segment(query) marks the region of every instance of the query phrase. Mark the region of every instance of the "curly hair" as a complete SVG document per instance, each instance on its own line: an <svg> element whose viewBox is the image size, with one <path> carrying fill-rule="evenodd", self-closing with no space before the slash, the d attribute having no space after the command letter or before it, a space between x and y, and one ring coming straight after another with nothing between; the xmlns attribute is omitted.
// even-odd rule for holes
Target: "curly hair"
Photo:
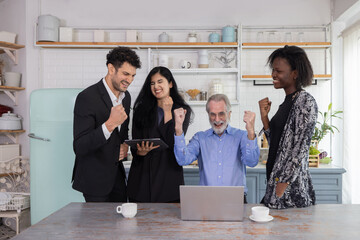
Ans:
<svg viewBox="0 0 360 240"><path fill-rule="evenodd" d="M111 50L107 55L107 60L106 65L111 64L115 67L116 71L119 67L121 67L124 62L127 62L136 68L141 68L141 63L139 58L135 51L131 50L130 48L126 47L119 46Z"/></svg>
<svg viewBox="0 0 360 240"><path fill-rule="evenodd" d="M313 76L313 71L312 66L308 58L306 52L302 48L295 46L289 46L287 45L282 48L275 50L269 57L267 63L271 69L273 64L273 63L276 58L281 58L286 59L292 70L296 70L298 72L298 76L296 80L296 87L299 91L303 87L308 86L312 84Z"/></svg>
<svg viewBox="0 0 360 240"><path fill-rule="evenodd" d="M173 101L173 107L182 107L187 110L188 113L192 114L192 111L190 107L179 94L177 85L173 76L170 70L165 67L159 66L153 68L149 73L144 83L134 104L133 122L137 128L149 128L155 125L155 121L157 112L157 101L156 97L152 94L151 87L151 79L154 75L158 73L167 79L168 83L172 83L172 88L170 88L170 95Z"/></svg>

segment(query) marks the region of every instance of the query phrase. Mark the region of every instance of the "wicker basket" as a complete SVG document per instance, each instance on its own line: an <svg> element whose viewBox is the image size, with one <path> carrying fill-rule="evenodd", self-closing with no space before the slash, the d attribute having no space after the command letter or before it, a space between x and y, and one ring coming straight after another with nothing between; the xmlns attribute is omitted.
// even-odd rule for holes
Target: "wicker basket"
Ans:
<svg viewBox="0 0 360 240"><path fill-rule="evenodd" d="M9 197L5 199L5 198L0 199L0 211L4 211L15 210L19 212L30 207L30 195L27 193L20 193L10 192L6 192L6 193L8 196Z"/></svg>
<svg viewBox="0 0 360 240"><path fill-rule="evenodd" d="M320 161L319 154L315 155L309 155L308 162L309 160L309 167L319 167ZM316 140L311 140L311 145L314 146L317 150L318 148L318 141Z"/></svg>
<svg viewBox="0 0 360 240"><path fill-rule="evenodd" d="M309 163L309 167L319 167L320 160L319 155L319 154L315 155L309 155L309 160L308 158Z"/></svg>

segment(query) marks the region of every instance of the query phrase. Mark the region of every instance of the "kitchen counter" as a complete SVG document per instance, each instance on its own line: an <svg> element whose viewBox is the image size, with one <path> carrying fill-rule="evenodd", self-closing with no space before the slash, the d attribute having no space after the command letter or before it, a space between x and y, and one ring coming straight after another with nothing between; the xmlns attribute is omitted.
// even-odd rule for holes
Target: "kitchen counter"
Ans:
<svg viewBox="0 0 360 240"><path fill-rule="evenodd" d="M329 164L321 164L318 168L313 167L309 168L310 174L311 174L316 196L316 203L327 204L331 204L335 203L342 204L342 174L346 172L344 168ZM265 194L267 181L266 180L266 166L259 163L255 168L247 167L246 180L246 184L248 189L247 198L248 203L259 203ZM199 167L195 165L184 166L184 179L186 185L199 185ZM124 163L126 172L128 173L132 161L128 161Z"/></svg>
<svg viewBox="0 0 360 240"><path fill-rule="evenodd" d="M265 223L258 223L251 221L248 217L254 204L245 204L246 214L243 222L188 221L181 221L180 216L180 204L174 204L138 203L138 213L134 219L126 219L114 211L118 203L71 203L13 238L15 240L69 239L234 239L238 238L245 239L322 239L358 239L360 232L360 205L325 204L312 206L307 208L280 210L270 210L270 214L274 217L273 221Z"/></svg>

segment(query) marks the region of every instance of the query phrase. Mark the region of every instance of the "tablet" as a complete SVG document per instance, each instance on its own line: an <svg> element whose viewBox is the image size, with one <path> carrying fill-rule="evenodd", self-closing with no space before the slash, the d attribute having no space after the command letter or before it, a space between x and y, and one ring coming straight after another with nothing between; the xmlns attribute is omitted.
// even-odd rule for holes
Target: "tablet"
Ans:
<svg viewBox="0 0 360 240"><path fill-rule="evenodd" d="M150 142L148 143L153 143L153 147L154 146L160 145L160 148L168 148L168 146L164 141L159 138L152 138L148 139L139 139L125 140L125 143L129 145L131 147L137 147L137 142L140 146L143 140L145 142L148 141Z"/></svg>

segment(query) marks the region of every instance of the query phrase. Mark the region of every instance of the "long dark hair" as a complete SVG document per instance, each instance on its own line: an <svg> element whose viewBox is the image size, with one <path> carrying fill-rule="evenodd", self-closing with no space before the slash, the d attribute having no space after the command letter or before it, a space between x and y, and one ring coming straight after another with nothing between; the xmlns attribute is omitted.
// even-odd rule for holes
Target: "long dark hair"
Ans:
<svg viewBox="0 0 360 240"><path fill-rule="evenodd" d="M289 46L287 45L282 48L276 50L269 56L268 61L270 68L272 68L273 63L276 58L281 58L286 59L292 70L297 70L298 74L296 81L296 87L298 91L303 87L308 86L312 84L313 74L313 70L310 62L305 51L301 48L296 46Z"/></svg>
<svg viewBox="0 0 360 240"><path fill-rule="evenodd" d="M173 101L173 107L179 108L180 107L185 108L189 114L193 113L190 107L178 93L178 88L174 78L171 72L168 68L162 66L158 66L153 68L149 73L135 102L134 105L133 122L137 128L149 128L155 125L155 121L157 113L157 98L152 94L151 89L151 77L158 73L167 79L168 83L172 83L172 88L170 88L170 96Z"/></svg>

